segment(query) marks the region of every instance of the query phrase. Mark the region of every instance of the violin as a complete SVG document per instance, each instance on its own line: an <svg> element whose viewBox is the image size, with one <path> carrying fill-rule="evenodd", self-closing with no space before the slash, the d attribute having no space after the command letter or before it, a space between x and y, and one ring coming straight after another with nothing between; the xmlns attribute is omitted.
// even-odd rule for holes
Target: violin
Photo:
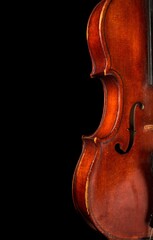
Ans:
<svg viewBox="0 0 153 240"><path fill-rule="evenodd" d="M100 122L95 132L89 135L82 135L82 151L74 171L72 183L72 196L75 209L80 214L90 227L110 239L120 240L141 239L153 239L153 95L152 48L153 20L152 0L101 0L94 8L89 17L87 24L87 43L92 63L92 67L90 77L99 79L104 95L104 100Z"/></svg>

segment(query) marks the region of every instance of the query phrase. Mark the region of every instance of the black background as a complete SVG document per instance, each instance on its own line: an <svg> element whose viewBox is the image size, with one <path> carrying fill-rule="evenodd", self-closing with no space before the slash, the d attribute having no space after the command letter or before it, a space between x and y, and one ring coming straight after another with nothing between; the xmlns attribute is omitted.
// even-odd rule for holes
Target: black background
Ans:
<svg viewBox="0 0 153 240"><path fill-rule="evenodd" d="M6 56L9 63L10 81L7 86L7 93L10 99L6 108L9 113L7 129L9 135L8 140L10 144L9 152L13 160L7 168L7 174L12 177L8 184L9 188L8 207L9 216L8 220L11 225L11 230L12 236L18 236L29 239L29 236L34 238L38 236L41 239L64 239L97 240L106 239L103 235L90 228L74 208L72 197L72 179L74 171L82 150L82 135L91 135L97 128L101 118L103 103L103 95L102 86L99 79L91 79L90 76L92 65L87 45L86 34L87 21L92 10L98 2L97 0L79 0L73 1L41 2L7 6L7 13L10 18L7 24L8 37L6 38L7 48Z"/></svg>
<svg viewBox="0 0 153 240"><path fill-rule="evenodd" d="M43 207L41 213L43 217L37 216L40 221L37 233L42 231L41 223L44 227L43 234L47 233L51 237L54 235L53 239L63 239L98 240L105 239L105 237L89 227L82 217L76 211L73 204L72 195L72 179L74 171L82 150L82 135L88 135L93 133L97 128L101 118L103 102L103 95L102 86L99 79L91 79L90 76L92 65L87 45L86 32L87 22L92 10L98 2L97 0L78 0L80 1L62 2L55 3L56 7L49 8L45 7L45 12L49 10L48 17L45 21L46 25L43 24L43 41L45 53L45 57L43 65L42 79L43 93L40 99L43 103L41 107L41 119L44 119L40 123L41 127L43 138L40 142L43 146L43 151L39 150L40 155L42 155L42 159L40 169L43 164L43 173L41 177L39 176L42 195L43 197L43 203L39 202Z"/></svg>
<svg viewBox="0 0 153 240"><path fill-rule="evenodd" d="M59 235L61 226L63 228L62 233L64 238L85 240L94 239L98 240L105 239L105 237L92 229L88 225L76 211L73 204L72 197L72 179L74 170L82 150L82 144L81 135L88 135L94 132L97 128L101 118L102 111L103 97L102 86L99 79L90 79L91 67L91 61L87 45L86 34L86 30L88 18L98 1L94 0L82 0L74 2L71 2L68 8L64 14L66 18L61 20L62 28L65 34L61 33L61 44L60 49L62 49L58 64L62 64L62 73L59 69L59 73L53 81L57 81L58 88L61 91L56 91L56 100L59 101L57 110L58 124L58 138L57 143L59 147L59 151L57 150L56 160L60 169L59 179L57 192L59 191L59 205L60 213L56 215L57 219L57 231Z"/></svg>

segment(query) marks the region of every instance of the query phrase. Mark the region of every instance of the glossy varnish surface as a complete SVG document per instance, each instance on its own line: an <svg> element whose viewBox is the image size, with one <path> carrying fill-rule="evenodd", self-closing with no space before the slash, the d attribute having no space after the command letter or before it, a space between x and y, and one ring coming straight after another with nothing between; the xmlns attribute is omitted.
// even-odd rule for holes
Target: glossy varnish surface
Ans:
<svg viewBox="0 0 153 240"><path fill-rule="evenodd" d="M138 239L149 237L150 233L149 220L150 215L153 210L153 178L151 174L151 162L153 151L153 86L149 80L150 75L149 70L149 43L148 39L150 28L148 19L149 13L149 5L147 0L103 0L96 5L90 16L87 26L87 41L92 63L91 78L99 77L104 91L104 103L101 120L97 129L92 135L82 137L83 146L81 155L76 167L73 178L72 190L74 205L90 226L96 229L110 239Z"/></svg>

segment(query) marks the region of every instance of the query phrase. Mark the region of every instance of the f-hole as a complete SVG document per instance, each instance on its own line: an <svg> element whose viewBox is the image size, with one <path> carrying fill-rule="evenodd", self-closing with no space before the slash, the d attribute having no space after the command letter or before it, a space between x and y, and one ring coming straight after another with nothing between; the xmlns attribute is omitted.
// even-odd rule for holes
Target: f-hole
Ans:
<svg viewBox="0 0 153 240"><path fill-rule="evenodd" d="M129 127L128 129L130 137L129 136L129 141L128 146L126 151L122 150L120 144L121 143L117 143L115 146L115 150L120 154L124 154L128 153L131 149L133 145L135 137L136 132L135 121L135 114L137 105L140 109L144 109L144 105L140 102L136 102L132 107L130 112L129 121Z"/></svg>

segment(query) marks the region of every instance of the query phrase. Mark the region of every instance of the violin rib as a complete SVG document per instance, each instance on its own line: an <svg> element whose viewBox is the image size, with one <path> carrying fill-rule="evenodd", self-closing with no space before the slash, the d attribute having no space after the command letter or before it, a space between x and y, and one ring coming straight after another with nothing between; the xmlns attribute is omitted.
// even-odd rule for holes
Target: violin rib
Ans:
<svg viewBox="0 0 153 240"><path fill-rule="evenodd" d="M151 8L150 0L101 0L95 7L89 17L87 25L87 42L92 64L91 78L99 77L104 91L104 105L101 120L98 127L94 133L88 136L82 136L82 151L74 172L72 184L72 192L74 205L76 209L93 229L97 230L109 239L122 240L150 238L150 229L149 220L153 210L153 178L151 169L152 165L153 143L153 86L150 82L150 55L151 41L148 41L148 34L151 30L150 22L148 16L152 16L150 12Z"/></svg>

